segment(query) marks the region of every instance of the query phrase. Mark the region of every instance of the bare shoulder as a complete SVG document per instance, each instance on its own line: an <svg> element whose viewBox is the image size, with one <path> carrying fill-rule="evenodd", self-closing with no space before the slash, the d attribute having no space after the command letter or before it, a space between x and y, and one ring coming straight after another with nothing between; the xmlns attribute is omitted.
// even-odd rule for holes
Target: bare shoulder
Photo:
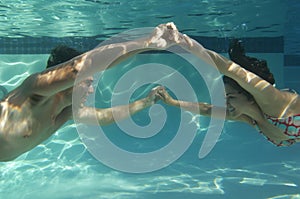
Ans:
<svg viewBox="0 0 300 199"><path fill-rule="evenodd" d="M72 60L56 66L45 70L39 73L36 73L31 75L24 81L20 87L23 90L29 94L29 95L34 94L42 96L51 96L60 92L73 86L77 74L73 64L74 60Z"/></svg>
<svg viewBox="0 0 300 199"><path fill-rule="evenodd" d="M18 107L21 109L28 106L32 107L32 106L36 105L42 101L42 100L47 98L47 97L37 94L33 92L34 79L28 78L23 82L23 83L9 93L7 95L3 100L2 98L2 102L6 102L8 106L6 107Z"/></svg>
<svg viewBox="0 0 300 199"><path fill-rule="evenodd" d="M289 94L290 102L291 102L290 105L291 103L289 110L290 108L291 114L296 115L294 114L299 114L300 112L300 96L298 94L294 93L295 94Z"/></svg>
<svg viewBox="0 0 300 199"><path fill-rule="evenodd" d="M300 112L300 97L296 92L292 92L286 89L282 89L284 90L277 90L277 96L275 96L276 102L277 100L277 106L275 107L282 107L282 112L283 110L284 115L288 116L290 115L299 114ZM273 108L274 110L274 107Z"/></svg>

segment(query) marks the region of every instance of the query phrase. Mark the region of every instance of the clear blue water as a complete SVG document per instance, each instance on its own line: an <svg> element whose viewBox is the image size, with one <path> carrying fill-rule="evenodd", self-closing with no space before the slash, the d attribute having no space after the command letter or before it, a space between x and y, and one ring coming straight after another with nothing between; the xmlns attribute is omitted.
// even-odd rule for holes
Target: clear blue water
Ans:
<svg viewBox="0 0 300 199"><path fill-rule="evenodd" d="M283 148L278 148L270 144L262 136L249 126L240 123L226 122L218 143L204 159L198 159L198 153L209 126L209 118L189 115L191 122L197 126L196 135L188 149L180 158L165 168L153 172L137 174L121 172L106 166L93 157L79 138L75 124L71 121L66 124L48 140L16 160L0 164L0 198L14 199L18 198L27 199L43 198L60 199L78 198L125 199L198 198L300 198L300 157L298 153L300 145ZM286 67L286 53L297 55L297 50L289 50L285 42L284 50L274 52L261 47L260 41L283 36L285 40L296 40L288 38L285 27L292 22L286 22L286 11L293 5L287 6L285 1L228 1L224 0L212 1L129 1L78 1L25 1L1 1L1 42L5 41L1 48L12 49L9 53L0 54L0 84L10 91L21 83L29 74L43 70L48 56L48 48L55 45L58 40L70 44L74 37L80 37L80 45L85 45L84 41L91 41L90 37L96 35L100 40L128 29L153 26L168 21L173 21L187 34L213 41L208 47L222 52L226 51L226 43L230 37L237 36L244 38L251 51L250 55L266 59L277 81L277 87L283 88L289 85L286 77L291 73L286 69L293 66L293 71L297 71L297 62ZM101 82L97 89L97 107L110 107L111 90L121 76L136 66L151 63L159 63L175 68L188 79L200 100L210 102L208 88L202 78L189 65L177 60L176 56L171 54L142 54L105 73ZM103 128L108 137L117 145L128 151L147 152L163 147L175 137L178 119L181 113L177 109L164 106L168 116L164 129L156 135L146 139L134 138L127 135L114 124ZM145 110L132 118L139 125L149 124L149 110ZM134 94L133 98L139 98L148 94L139 88ZM19 43L19 48L14 48L15 41L24 41L29 38L29 42ZM45 37L50 38L51 42L39 44ZM274 47L278 48L279 44L275 43Z"/></svg>

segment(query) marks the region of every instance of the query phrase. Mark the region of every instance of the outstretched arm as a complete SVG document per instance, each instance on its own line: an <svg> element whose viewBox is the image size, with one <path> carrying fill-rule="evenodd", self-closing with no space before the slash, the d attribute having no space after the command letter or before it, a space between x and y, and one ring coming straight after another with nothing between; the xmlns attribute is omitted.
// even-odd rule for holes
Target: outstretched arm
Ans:
<svg viewBox="0 0 300 199"><path fill-rule="evenodd" d="M101 109L97 109L90 107L84 107L80 109L79 108L78 114L74 117L77 117L76 120L82 123L96 125L108 125L117 121L119 121L127 118L139 112L144 109L149 107L155 103L159 100L156 93L160 88L159 86L152 89L148 96L142 99L136 101L127 105L122 105L110 108ZM95 119L95 115L96 117L97 122L96 124L94 123Z"/></svg>
<svg viewBox="0 0 300 199"><path fill-rule="evenodd" d="M165 103L168 105L173 106L180 108L181 108L192 113L210 117L211 116L214 116L215 118L224 119L224 113L226 110L225 120L229 120L236 121L244 122L252 126L252 119L246 115L241 115L237 117L232 117L231 115L226 108L227 107L217 107L207 103L201 102L192 102L177 100L171 97L164 87L160 87L157 93L158 97ZM214 114L212 115L212 109L214 109Z"/></svg>
<svg viewBox="0 0 300 199"><path fill-rule="evenodd" d="M212 111L214 108L214 116L218 118L223 118L224 116L225 107L215 107L212 105L207 103L201 102L192 102L177 100L171 97L164 87L160 87L157 93L158 97L165 103L168 105L169 105L184 109L185 110L195 114L199 114L205 116L210 116L212 115ZM226 119L230 119L232 118L228 118L228 114L226 114Z"/></svg>
<svg viewBox="0 0 300 199"><path fill-rule="evenodd" d="M180 46L198 57L203 60L217 69L223 74L235 80L244 88L251 93L261 93L261 91L273 86L253 73L246 70L237 64L225 57L213 51L204 48L201 44L185 35L184 36L185 40L182 40Z"/></svg>
<svg viewBox="0 0 300 199"><path fill-rule="evenodd" d="M256 101L265 113L276 116L282 114L287 108L292 106L295 102L297 96L293 94L281 92L272 85L252 72L248 71L232 61L221 55L213 51L204 48L201 44L185 35L183 35L184 39L185 40L181 40L180 46L216 68L223 74L235 80L241 86L250 93L252 94ZM278 109L274 109L275 105Z"/></svg>
<svg viewBox="0 0 300 199"><path fill-rule="evenodd" d="M178 31L173 23L169 23L160 25L154 29L153 33L148 37L132 41L107 45L96 48L55 67L48 69L41 73L34 74L27 78L22 85L24 89L33 94L45 96L49 96L73 86L75 79L79 81L98 72L100 72L116 65L116 64L134 54L149 50L163 50L178 42Z"/></svg>

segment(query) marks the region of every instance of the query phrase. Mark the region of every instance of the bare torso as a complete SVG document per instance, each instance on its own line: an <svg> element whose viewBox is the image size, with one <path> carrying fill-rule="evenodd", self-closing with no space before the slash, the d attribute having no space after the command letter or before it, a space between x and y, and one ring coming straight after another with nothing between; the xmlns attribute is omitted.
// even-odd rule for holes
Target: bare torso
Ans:
<svg viewBox="0 0 300 199"><path fill-rule="evenodd" d="M72 96L72 87L78 82L84 81L85 79L94 75L94 74L115 66L123 60L137 53L152 50L164 50L171 46L179 43L179 41L184 39L173 23L169 23L158 25L148 37L146 37L121 43L116 43L98 47L91 50L68 61L45 70L43 72L30 75L23 83L0 102L0 161L6 161L11 160L34 147L51 136L56 130L68 120L72 118L72 108L71 104ZM142 99L131 107L130 115L150 105L151 103ZM121 106L116 109L120 112L120 119L121 119L129 116L124 112ZM101 122L107 124L114 121L111 116L109 121ZM112 111L110 109L103 113L99 116L107 114ZM147 98L154 100L151 96Z"/></svg>
<svg viewBox="0 0 300 199"><path fill-rule="evenodd" d="M25 88L21 86L8 95L9 96L2 101L0 110L1 112L0 119L1 123L0 128L0 151L0 161L8 161L33 148L48 138L62 125L69 119L71 118L71 90L69 89L52 96L48 97L33 95L29 92Z"/></svg>

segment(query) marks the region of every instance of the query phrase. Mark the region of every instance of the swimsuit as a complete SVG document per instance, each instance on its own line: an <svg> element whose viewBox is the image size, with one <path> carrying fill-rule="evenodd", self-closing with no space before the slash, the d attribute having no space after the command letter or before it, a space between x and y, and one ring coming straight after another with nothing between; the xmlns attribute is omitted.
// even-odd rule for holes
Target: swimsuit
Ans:
<svg viewBox="0 0 300 199"><path fill-rule="evenodd" d="M285 118L275 118L264 114L269 123L270 123L282 130L283 130L283 133L288 136L289 139L284 141L276 142L272 140L266 136L267 139L275 145L278 146L289 146L295 143L297 139L300 139L300 114L299 114ZM253 121L253 124L260 133L262 133L262 132L258 126L256 121Z"/></svg>
<svg viewBox="0 0 300 199"><path fill-rule="evenodd" d="M272 124L283 131L284 134L287 135L289 139L284 141L276 142L272 140L266 136L267 139L275 145L278 146L289 146L295 143L297 139L300 139L300 114L296 114L296 115L285 118L278 118L272 117L266 114L264 114L264 115L268 122ZM298 93L294 90L289 88L281 89L281 91L283 91L297 94ZM254 126L257 128L260 133L262 133L262 132L257 125L255 120L255 122Z"/></svg>

